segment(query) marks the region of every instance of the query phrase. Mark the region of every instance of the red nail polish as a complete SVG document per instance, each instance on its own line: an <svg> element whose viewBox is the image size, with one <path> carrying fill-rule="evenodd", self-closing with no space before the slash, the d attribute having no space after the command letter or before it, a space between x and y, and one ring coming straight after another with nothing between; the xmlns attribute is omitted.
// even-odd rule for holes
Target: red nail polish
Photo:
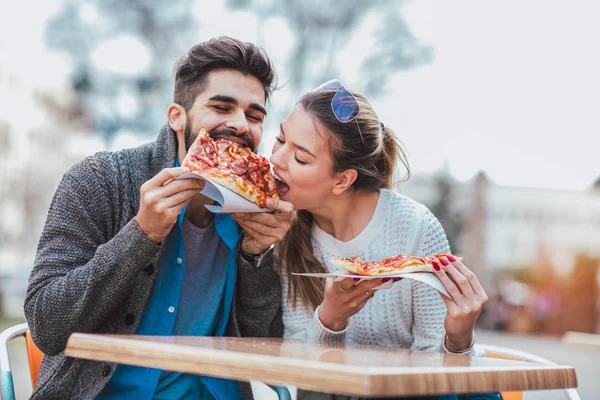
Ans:
<svg viewBox="0 0 600 400"><path fill-rule="evenodd" d="M382 283L387 282L392 278L382 278Z"/></svg>
<svg viewBox="0 0 600 400"><path fill-rule="evenodd" d="M436 261L432 261L432 265L435 271L440 271L440 267L437 263Z"/></svg>
<svg viewBox="0 0 600 400"><path fill-rule="evenodd" d="M393 278L394 283L395 282L399 281L403 279L402 277L395 277L397 278Z"/></svg>
<svg viewBox="0 0 600 400"><path fill-rule="evenodd" d="M361 278L353 278L353 280L357 282L360 281Z"/></svg>
<svg viewBox="0 0 600 400"><path fill-rule="evenodd" d="M448 265L448 261L446 260L442 257L439 258L439 259L443 266L447 266Z"/></svg>
<svg viewBox="0 0 600 400"><path fill-rule="evenodd" d="M455 262L456 260L453 256L449 255L447 257L450 262Z"/></svg>

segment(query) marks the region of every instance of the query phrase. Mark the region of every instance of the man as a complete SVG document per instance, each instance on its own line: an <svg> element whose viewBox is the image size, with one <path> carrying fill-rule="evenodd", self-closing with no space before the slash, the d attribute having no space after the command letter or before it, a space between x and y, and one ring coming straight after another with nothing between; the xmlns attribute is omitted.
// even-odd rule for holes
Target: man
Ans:
<svg viewBox="0 0 600 400"><path fill-rule="evenodd" d="M264 52L254 45L229 38L216 38L193 47L176 66L174 101L167 109L167 122L155 142L134 149L96 154L75 165L64 176L52 201L29 283L24 309L35 342L45 354L33 398L121 398L125 399L188 398L202 399L252 397L249 385L230 381L145 368L67 358L63 353L69 335L74 332L159 335L238 336L281 336L281 286L269 256L273 243L281 239L290 226L292 204L276 201L269 206L277 211L251 217L260 227L261 235L246 233L240 241L240 228L229 215L213 215L204 206L211 200L198 193L204 186L201 180L173 180L187 171L179 166L201 128L206 129L213 138L226 137L255 149L261 140L268 96L272 89L274 74L271 62Z"/></svg>

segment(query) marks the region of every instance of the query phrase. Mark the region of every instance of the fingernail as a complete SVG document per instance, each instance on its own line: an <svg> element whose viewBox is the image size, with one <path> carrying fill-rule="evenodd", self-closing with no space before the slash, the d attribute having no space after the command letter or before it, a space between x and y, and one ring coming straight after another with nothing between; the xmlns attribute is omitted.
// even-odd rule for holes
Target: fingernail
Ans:
<svg viewBox="0 0 600 400"><path fill-rule="evenodd" d="M354 281L360 281L361 278L353 278Z"/></svg>
<svg viewBox="0 0 600 400"><path fill-rule="evenodd" d="M394 283L395 282L399 281L403 279L402 277L395 277L397 278L393 278Z"/></svg>
<svg viewBox="0 0 600 400"><path fill-rule="evenodd" d="M447 266L448 265L448 261L446 260L442 257L439 258L439 259L443 266Z"/></svg>
<svg viewBox="0 0 600 400"><path fill-rule="evenodd" d="M449 255L447 257L450 262L455 262L456 260L453 256Z"/></svg>
<svg viewBox="0 0 600 400"><path fill-rule="evenodd" d="M273 205L273 201L274 203L273 199L267 199L266 203L267 207L272 207Z"/></svg>
<svg viewBox="0 0 600 400"><path fill-rule="evenodd" d="M437 263L436 261L432 261L432 265L435 271L440 271L440 267Z"/></svg>
<svg viewBox="0 0 600 400"><path fill-rule="evenodd" d="M382 283L387 282L392 278L382 278Z"/></svg>
<svg viewBox="0 0 600 400"><path fill-rule="evenodd" d="M181 168L183 169L184 173L186 173L190 172L190 169L187 167L186 167Z"/></svg>

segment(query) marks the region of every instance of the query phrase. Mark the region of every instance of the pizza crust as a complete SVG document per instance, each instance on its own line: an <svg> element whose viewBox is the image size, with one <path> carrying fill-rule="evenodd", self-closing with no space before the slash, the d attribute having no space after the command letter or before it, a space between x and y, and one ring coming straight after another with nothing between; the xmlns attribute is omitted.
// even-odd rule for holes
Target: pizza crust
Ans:
<svg viewBox="0 0 600 400"><path fill-rule="evenodd" d="M358 275L369 276L380 276L395 274L418 272L435 272L431 264L411 265L401 268L377 268L371 272L367 272L362 269L360 263L337 257L333 257L331 260L332 264Z"/></svg>
<svg viewBox="0 0 600 400"><path fill-rule="evenodd" d="M360 275L367 275L361 268L359 263L354 262L341 258L337 257L333 257L331 260L332 263L337 266L355 274Z"/></svg>
<svg viewBox="0 0 600 400"><path fill-rule="evenodd" d="M244 198L255 203L260 204L264 201L264 195L263 195L251 185L244 181L239 177L235 180L230 176L220 175L214 174L210 174L194 172L208 179L213 182L225 187L230 190ZM244 186L248 189L243 189L241 186Z"/></svg>
<svg viewBox="0 0 600 400"><path fill-rule="evenodd" d="M430 264L424 264L422 265L414 265L405 267L401 269L395 269L395 273L403 273L422 272L429 272L433 273L435 272L432 265Z"/></svg>

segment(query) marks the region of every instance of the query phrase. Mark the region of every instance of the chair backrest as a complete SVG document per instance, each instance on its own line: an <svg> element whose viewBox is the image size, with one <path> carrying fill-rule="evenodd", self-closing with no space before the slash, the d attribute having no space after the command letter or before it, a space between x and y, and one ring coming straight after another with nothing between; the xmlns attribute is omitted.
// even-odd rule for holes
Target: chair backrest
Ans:
<svg viewBox="0 0 600 400"><path fill-rule="evenodd" d="M529 353L504 347L481 344L476 344L476 353L485 355L483 357L506 359L510 360L532 362L549 365L556 365L556 363L539 356ZM503 400L521 400L523 396L523 392L502 392ZM565 389L564 392L567 400L581 400L581 399L576 389Z"/></svg>
<svg viewBox="0 0 600 400"><path fill-rule="evenodd" d="M0 364L1 368L0 379L0 392L2 400L10 400L15 398L13 378L8 355L8 344L12 339L24 336L28 355L28 361L32 386L33 388L36 383L43 354L32 341L27 323L17 325L13 326L6 329L0 333Z"/></svg>
<svg viewBox="0 0 600 400"><path fill-rule="evenodd" d="M41 351L35 344L32 339L29 329L25 333L26 346L28 357L29 367L31 380L32 384L32 388L34 388L36 384L39 373L40 366L44 355Z"/></svg>

